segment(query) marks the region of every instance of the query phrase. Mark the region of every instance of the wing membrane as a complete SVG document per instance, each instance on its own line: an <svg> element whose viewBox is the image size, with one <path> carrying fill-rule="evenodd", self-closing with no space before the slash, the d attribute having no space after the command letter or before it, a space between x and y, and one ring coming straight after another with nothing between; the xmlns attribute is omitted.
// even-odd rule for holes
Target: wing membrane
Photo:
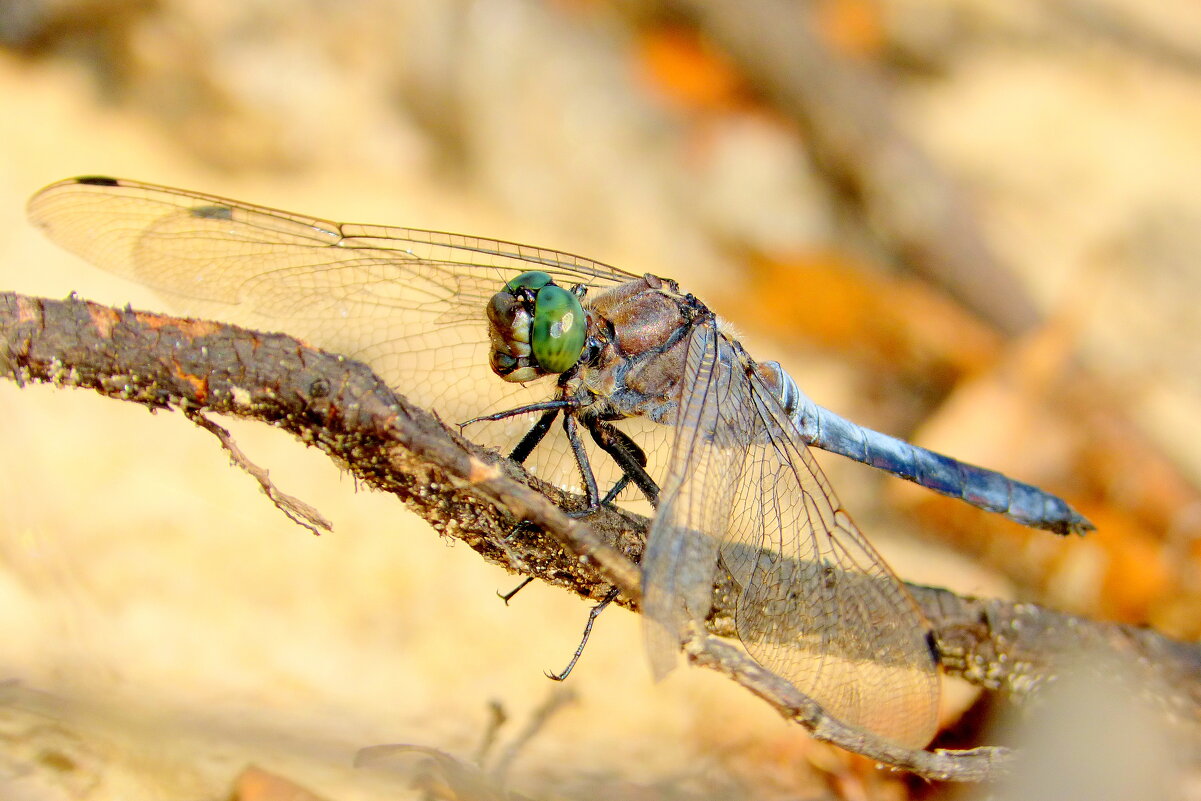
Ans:
<svg viewBox="0 0 1201 801"><path fill-rule="evenodd" d="M516 273L536 268L552 273L564 287L580 283L599 288L633 279L632 274L571 254L490 239L414 229L338 223L196 192L113 179L69 179L43 189L29 202L28 213L52 240L97 266L155 289L178 312L221 319L261 329L285 331L320 347L366 361L385 381L417 403L435 409L449 424L547 399L552 387L546 380L518 386L498 380L488 368L488 335L484 311L489 298ZM532 468L548 481L574 486L574 464L557 426L529 460ZM529 417L479 424L467 433L502 450L510 449L531 424ZM607 457L593 461L601 483L617 480Z"/></svg>
<svg viewBox="0 0 1201 801"><path fill-rule="evenodd" d="M691 332L672 451L642 562L644 582L643 610L649 655L654 673L660 678L674 666L679 638L687 624L703 622L710 608L721 534L729 528L731 508L741 483L745 446L738 435L750 429L752 409L738 402L737 376L721 362L723 353L715 326L700 324Z"/></svg>
<svg viewBox="0 0 1201 801"><path fill-rule="evenodd" d="M670 668L681 629L708 614L718 555L742 588L737 613L738 633L752 655L846 722L860 725L906 745L924 745L933 731L938 678L925 640L926 624L912 599L848 518L784 412L751 370L750 360L709 319L692 331L672 454L644 564L647 616L653 664L660 673ZM498 381L489 371L485 303L500 286L519 271L544 269L565 285L607 286L633 279L634 275L569 254L487 239L411 229L342 224L192 192L110 179L73 179L47 187L30 201L29 215L53 240L98 266L155 288L181 310L302 336L316 345L365 360L395 388L453 422L546 399L548 382L521 386ZM546 479L561 482L574 468L556 427L550 444L534 450L535 467ZM510 447L529 427L528 419L496 421L481 438L501 448ZM616 479L608 458L593 460L602 485Z"/></svg>
<svg viewBox="0 0 1201 801"><path fill-rule="evenodd" d="M927 639L928 625L911 596L841 508L832 489L777 400L754 374L749 358L710 322L696 326L691 338L675 446L659 512L651 533L644 573L652 661L660 671L674 658L674 642L683 625L707 616L717 555L741 587L736 616L739 638L756 659L822 705L833 716L907 746L922 747L932 738L937 721L938 677Z"/></svg>

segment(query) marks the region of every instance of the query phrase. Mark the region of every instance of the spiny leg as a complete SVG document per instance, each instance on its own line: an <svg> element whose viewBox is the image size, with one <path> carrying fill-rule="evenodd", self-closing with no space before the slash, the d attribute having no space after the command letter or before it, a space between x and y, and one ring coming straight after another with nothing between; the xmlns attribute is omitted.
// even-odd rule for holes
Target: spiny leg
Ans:
<svg viewBox="0 0 1201 801"><path fill-rule="evenodd" d="M523 589L535 580L533 576L527 577L511 591L503 594L497 591L497 594L507 606L512 598Z"/></svg>
<svg viewBox="0 0 1201 801"><path fill-rule="evenodd" d="M490 422L539 411L554 410L561 410L578 406L577 402L561 399L555 399L526 405L507 410L473 418L458 424L462 428L480 422Z"/></svg>
<svg viewBox="0 0 1201 801"><path fill-rule="evenodd" d="M523 463L546 436L560 411L573 406L571 402L560 400L553 400L471 419L460 424L461 428L476 422L499 420L535 411L542 412L535 424L530 428L510 453L509 458L518 463ZM535 580L533 577L527 577L513 589L507 593L497 593L507 606L515 595ZM528 521L519 521L504 539L507 541L523 531L535 529Z"/></svg>
<svg viewBox="0 0 1201 801"><path fill-rule="evenodd" d="M580 658L589 639L595 620L599 615L619 594L618 589L614 586L598 604L593 607L589 614L580 643L570 661L563 671L556 674L546 673L547 677L555 681L564 681L574 668Z"/></svg>
<svg viewBox="0 0 1201 801"><path fill-rule="evenodd" d="M569 414L564 416L564 428L576 458L589 499L589 508L576 512L567 511L568 516L575 518L584 517L599 508L600 502L593 503L593 499L599 494L586 454L580 441L573 416ZM520 463L525 459L547 434L551 425L562 407L556 406L545 410L535 425L526 433L510 455L511 459ZM534 577L527 577L509 593L496 593L507 605L516 594L534 581ZM528 521L519 521L506 537L506 541L525 530L535 530ZM617 487L610 493L614 498L624 485L620 480ZM612 501L610 497L606 496L606 503ZM634 448L638 447L630 441Z"/></svg>
<svg viewBox="0 0 1201 801"><path fill-rule="evenodd" d="M602 504L610 504L631 481L639 488L653 507L657 508L658 502L659 488L646 470L647 458L642 448L627 434L608 422L599 420L587 420L586 424L594 440L617 464L621 468L623 475L603 499Z"/></svg>
<svg viewBox="0 0 1201 801"><path fill-rule="evenodd" d="M604 503L610 503L632 479L647 495L653 505L657 500L658 489L645 470L646 457L640 447L624 433L607 423L595 421L588 426L595 441L614 458L623 471L623 477L606 496ZM543 412L537 421L526 433L510 453L509 458L522 464L546 436L560 411L578 408L578 403L569 400L557 399L521 407L471 419L460 424L460 428L477 422L494 421L537 411ZM588 507L580 512L567 512L570 517L582 517L596 510L601 504L593 472L579 436L575 416L568 411L563 418L564 430L573 451L587 495ZM606 599L593 610L588 621L583 639L570 664L560 676L558 680L566 677L580 657L596 616L616 595L615 588ZM496 593L507 605L516 594L534 581L534 577L528 577L507 593ZM521 521L507 535L506 540L531 527L527 521Z"/></svg>
<svg viewBox="0 0 1201 801"><path fill-rule="evenodd" d="M632 481L641 489L651 504L657 508L659 489L645 469L647 459L644 451L624 432L607 422L593 419L585 423L597 444L614 459L624 474L600 503L609 504ZM615 586L606 595L590 612L579 644L567 666L558 674L546 673L554 681L564 681L580 659L588 641L596 619L617 596L619 591ZM582 475L587 483L591 478L591 486L596 487L585 455L581 460L582 448L576 452Z"/></svg>
<svg viewBox="0 0 1201 801"><path fill-rule="evenodd" d="M589 429L597 443L613 456L626 475L606 497L606 503L611 501L631 477L641 487L648 486L652 489L648 496L655 503L658 490L645 471L646 455L630 438L610 425L598 422L589 424ZM569 412L563 416L564 432L570 444L585 487L588 505L582 512L568 512L569 516L582 517L598 509L601 504L594 474L579 434L575 415ZM565 680L581 657L597 617L617 596L619 590L614 586L590 612L580 643L566 668L558 674L546 673L548 677L556 681ZM524 459L548 432L554 418L563 407L555 406L545 410L538 422L524 437L510 457L519 461ZM535 579L528 577L506 595L498 593L507 605L513 597ZM525 524L520 522L508 536L513 536ZM605 433L598 434L598 429Z"/></svg>
<svg viewBox="0 0 1201 801"><path fill-rule="evenodd" d="M544 439L560 410L559 408L552 408L544 411L536 422L526 433L510 453L509 458L521 465L527 459L535 447Z"/></svg>
<svg viewBox="0 0 1201 801"><path fill-rule="evenodd" d="M587 504L584 513L590 513L600 508L600 498L595 478L586 452L578 431L578 425L574 414L568 413L563 416L563 428L575 458L584 486Z"/></svg>

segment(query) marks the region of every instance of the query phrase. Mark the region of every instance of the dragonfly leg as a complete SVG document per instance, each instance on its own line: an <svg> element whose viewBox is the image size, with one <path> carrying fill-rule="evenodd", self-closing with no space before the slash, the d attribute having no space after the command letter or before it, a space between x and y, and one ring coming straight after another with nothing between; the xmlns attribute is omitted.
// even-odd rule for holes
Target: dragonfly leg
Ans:
<svg viewBox="0 0 1201 801"><path fill-rule="evenodd" d="M524 463L534 449L545 437L559 412L558 408L545 410L537 421L527 432L510 453L509 458L518 463Z"/></svg>
<svg viewBox="0 0 1201 801"><path fill-rule="evenodd" d="M611 602L616 599L619 592L615 586L605 596L600 602L591 609L584 630L580 643L568 664L560 673L554 674L547 672L547 677L555 681L564 681L571 672L582 655L596 619Z"/></svg>
<svg viewBox="0 0 1201 801"><path fill-rule="evenodd" d="M497 594L504 602L506 606L507 606L512 598L523 589L535 580L533 577L527 577L511 591L503 594L498 592Z"/></svg>
<svg viewBox="0 0 1201 801"><path fill-rule="evenodd" d="M559 399L540 402L470 419L458 424L460 429L479 422L485 422L496 421L524 414L541 411L575 408L579 404L575 401Z"/></svg>
<svg viewBox="0 0 1201 801"><path fill-rule="evenodd" d="M521 533L531 533L538 530L530 521L522 520L516 524L504 538L504 542L508 542Z"/></svg>
<svg viewBox="0 0 1201 801"><path fill-rule="evenodd" d="M601 506L607 506L613 503L620 494L631 482L629 475L624 475L618 479L601 500Z"/></svg>
<svg viewBox="0 0 1201 801"><path fill-rule="evenodd" d="M584 486L587 501L586 512L592 512L600 507L600 498L595 477L582 441L579 435L578 426L575 415L566 413L563 418L563 428L576 460Z"/></svg>
<svg viewBox="0 0 1201 801"><path fill-rule="evenodd" d="M639 488L650 503L657 508L658 504L659 487L646 471L647 458L645 453L639 445L625 433L610 423L599 420L588 420L586 424L594 440L605 452L609 454L623 471L623 476L606 495L601 504L610 504L631 481Z"/></svg>

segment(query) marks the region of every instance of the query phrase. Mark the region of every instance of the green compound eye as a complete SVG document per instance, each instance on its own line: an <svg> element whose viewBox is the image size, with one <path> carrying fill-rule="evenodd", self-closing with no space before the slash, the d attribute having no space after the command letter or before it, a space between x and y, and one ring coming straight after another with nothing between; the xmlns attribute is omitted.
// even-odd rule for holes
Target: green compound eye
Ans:
<svg viewBox="0 0 1201 801"><path fill-rule="evenodd" d="M509 281L505 286L505 290L511 294L516 294L521 289L539 290L551 283L552 279L550 275L544 272L538 271L527 271L516 276Z"/></svg>
<svg viewBox="0 0 1201 801"><path fill-rule="evenodd" d="M537 292L531 342L534 358L542 369L551 373L562 373L574 366L579 359L586 341L586 319L579 299L572 293L548 282L550 277L543 273L532 272L518 276L514 282L526 276L546 276L548 283L543 285Z"/></svg>

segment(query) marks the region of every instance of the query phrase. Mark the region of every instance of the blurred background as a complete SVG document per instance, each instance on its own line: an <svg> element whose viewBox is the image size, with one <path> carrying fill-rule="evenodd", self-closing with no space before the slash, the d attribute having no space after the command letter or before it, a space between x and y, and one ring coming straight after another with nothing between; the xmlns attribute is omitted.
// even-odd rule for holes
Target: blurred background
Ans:
<svg viewBox="0 0 1201 801"><path fill-rule="evenodd" d="M27 196L57 178L100 173L195 189L334 219L450 230L529 242L675 278L737 326L753 355L780 360L812 398L852 419L1058 492L1098 525L1095 534L1070 541L1028 530L827 455L818 456L845 504L902 578L980 595L1020 598L1100 619L1139 623L1190 640L1201 630L1201 95L1201 7L1186 0L1013 0L813 0L809 2L649 3L591 0L244 0L0 0L0 288L158 309L152 293L91 269L43 240L23 217ZM336 531L316 539L281 516L211 439L182 419L80 393L0 383L0 417L0 794L9 799L304 799L289 781L325 799L502 798L496 783L465 787L499 704L508 717L485 764L511 763L507 787L534 798L950 798L955 790L877 771L871 762L819 744L717 676L681 670L659 686L650 680L634 615L606 612L566 689L574 694L525 742L520 733L560 688L543 678L574 651L589 606L559 591L531 585L506 606L495 597L518 580L436 534L391 498L360 491L321 456L275 431L223 421L281 489L319 507ZM992 743L993 700L949 686L943 747ZM392 741L441 750L457 762L407 756L365 769L351 767L356 749Z"/></svg>

